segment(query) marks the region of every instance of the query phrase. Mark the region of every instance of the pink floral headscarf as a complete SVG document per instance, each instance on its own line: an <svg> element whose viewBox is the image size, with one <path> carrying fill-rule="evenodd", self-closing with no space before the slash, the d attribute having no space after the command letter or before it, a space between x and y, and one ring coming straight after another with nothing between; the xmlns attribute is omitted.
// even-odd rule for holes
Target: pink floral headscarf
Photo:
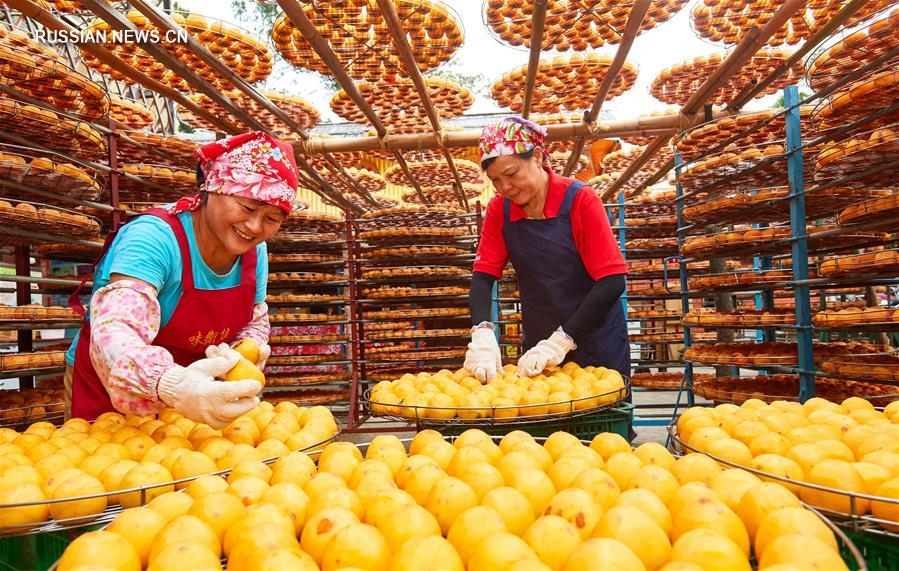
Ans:
<svg viewBox="0 0 899 571"><path fill-rule="evenodd" d="M292 147L286 143L278 140L263 132L249 132L210 143L199 148L197 154L205 179L204 188L207 192L248 198L275 205L289 215L294 205L298 183L298 175ZM173 208L174 213L198 208L201 200L198 195L180 199Z"/></svg>
<svg viewBox="0 0 899 571"><path fill-rule="evenodd" d="M543 141L547 132L546 128L531 121L518 117L503 118L500 122L484 127L479 140L479 152L481 165L487 159L503 156L515 155L527 152L538 147L543 149Z"/></svg>

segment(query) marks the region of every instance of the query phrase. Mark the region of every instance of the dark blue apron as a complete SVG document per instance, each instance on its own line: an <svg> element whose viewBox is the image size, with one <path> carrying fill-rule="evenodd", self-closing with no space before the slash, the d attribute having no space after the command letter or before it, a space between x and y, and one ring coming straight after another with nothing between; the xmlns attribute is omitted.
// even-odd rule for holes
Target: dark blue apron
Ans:
<svg viewBox="0 0 899 571"><path fill-rule="evenodd" d="M510 218L510 199L503 198L503 233L510 259L518 278L522 310L523 344L525 351L547 338L573 315L596 282L588 273L574 240L571 222L571 210L575 195L587 184L574 180L568 187L557 216L550 219L522 219L513 223ZM615 369L624 376L630 376L630 351L622 303L616 303L604 319L578 341L578 348L567 355L565 362L573 361L583 367L591 365Z"/></svg>

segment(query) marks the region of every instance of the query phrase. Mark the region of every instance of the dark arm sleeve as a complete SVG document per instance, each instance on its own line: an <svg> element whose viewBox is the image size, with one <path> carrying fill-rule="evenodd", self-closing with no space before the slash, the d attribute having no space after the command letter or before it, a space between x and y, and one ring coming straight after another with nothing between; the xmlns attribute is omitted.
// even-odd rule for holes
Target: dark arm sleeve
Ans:
<svg viewBox="0 0 899 571"><path fill-rule="evenodd" d="M472 325L476 325L485 321L492 321L491 309L492 305L492 293L493 285L496 281L496 277L490 274L484 272L474 271L472 277L469 296L469 303Z"/></svg>
<svg viewBox="0 0 899 571"><path fill-rule="evenodd" d="M571 337L575 342L604 319L606 315L619 300L625 289L625 276L621 274L614 274L598 279L572 317L562 326L563 331Z"/></svg>

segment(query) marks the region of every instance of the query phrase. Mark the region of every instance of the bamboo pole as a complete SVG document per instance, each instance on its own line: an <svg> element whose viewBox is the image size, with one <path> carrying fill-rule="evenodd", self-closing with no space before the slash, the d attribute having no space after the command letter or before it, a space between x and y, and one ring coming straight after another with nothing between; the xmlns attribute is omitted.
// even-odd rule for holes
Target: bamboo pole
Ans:
<svg viewBox="0 0 899 571"><path fill-rule="evenodd" d="M729 81L754 55L760 49L765 46L770 38L787 23L792 16L806 5L808 0L784 0L781 6L762 29L753 28L748 31L738 45L722 62L681 108L681 115L692 115L699 111L718 89ZM613 183L603 197L613 196L666 143L661 136L651 142L644 151Z"/></svg>
<svg viewBox="0 0 899 571"><path fill-rule="evenodd" d="M187 81L193 88L205 94L251 128L255 130L266 131L265 127L257 120L247 114L207 81L195 73L189 66L157 44L149 43L144 43L141 47L158 61ZM135 26L122 14L113 8L104 0L84 0L83 5L107 23L116 30L136 30Z"/></svg>
<svg viewBox="0 0 899 571"><path fill-rule="evenodd" d="M673 158L671 158L661 167L643 184L639 190L640 191L659 182L666 174L674 168L675 162ZM634 194L640 194L638 192Z"/></svg>
<svg viewBox="0 0 899 571"><path fill-rule="evenodd" d="M141 85L170 99L189 109L226 132L235 132L240 129L231 122L221 118L201 108L184 95L168 86L159 82L123 61L99 44L91 43L79 43L78 46L110 67ZM51 13L31 0L4 0L4 2L27 18L33 19L49 29L66 32L73 35L77 32L75 28Z"/></svg>
<svg viewBox="0 0 899 571"><path fill-rule="evenodd" d="M350 212L359 213L360 209L351 203L339 192L331 193L323 190L333 188L324 179L306 159L305 157L295 154L295 159L299 167L305 171L308 175L322 190L317 190L313 185L309 188L320 195L323 199L333 201Z"/></svg>
<svg viewBox="0 0 899 571"><path fill-rule="evenodd" d="M295 0L277 0L278 4L293 24L300 32L316 53L328 67L335 79L366 117L380 137L387 133L384 125L373 109L362 96L355 83L339 60L336 54L325 39L321 35Z"/></svg>
<svg viewBox="0 0 899 571"><path fill-rule="evenodd" d="M851 0L839 13L805 41L802 46L793 53L780 65L776 68L765 78L756 84L744 87L728 105L726 109L737 111L757 96L774 81L822 43L844 24L866 4L868 0Z"/></svg>
<svg viewBox="0 0 899 571"><path fill-rule="evenodd" d="M659 150L670 140L670 136L658 136L648 144L641 155L631 163L603 194L602 199L607 200L611 197L615 196L621 187L648 162L655 154Z"/></svg>
<svg viewBox="0 0 899 571"><path fill-rule="evenodd" d="M606 98L612 87L615 80L626 61L627 56L639 31L646 14L651 4L651 0L636 0L629 16L622 38L612 62L604 76L590 108L584 118L584 122L593 123L597 120ZM585 145L586 139L582 136L576 142L573 150L570 155L564 170L564 176L570 176L577 163Z"/></svg>
<svg viewBox="0 0 899 571"><path fill-rule="evenodd" d="M89 123L91 127L105 135L117 135L122 139L142 149L153 151L171 160L176 160L174 156L162 149L150 147L132 139L126 135L121 134L117 131L113 131L107 127L101 124L92 122L60 108L47 101L33 97L5 83L0 83L0 91L19 101L39 107L45 108L53 111L59 116L78 122L85 123ZM122 125L119 121L109 118L117 124ZM105 170L112 170L107 167Z"/></svg>
<svg viewBox="0 0 899 571"><path fill-rule="evenodd" d="M547 0L534 0L531 24L530 49L529 56L522 113L523 118L528 118L531 110L533 95L533 91L536 80L545 29L545 21L547 5Z"/></svg>
<svg viewBox="0 0 899 571"><path fill-rule="evenodd" d="M699 111L703 106L720 87L724 85L763 47L767 44L768 40L788 22L792 16L807 4L808 0L784 0L781 5L762 29L753 28L748 31L737 46L721 63L708 79L699 87L682 107L681 112L685 114L690 114Z"/></svg>
<svg viewBox="0 0 899 571"><path fill-rule="evenodd" d="M54 111L58 116L82 123L88 123L95 129L106 135L114 135L127 142L145 150L150 150L169 160L178 161L175 157L164 149L149 146L134 140L128 136L117 131L113 132L108 128L96 123L91 122L59 108L44 100L35 98L7 84L0 83L0 92L7 94L12 98L33 105ZM106 172L112 171L109 167L98 163L95 167Z"/></svg>
<svg viewBox="0 0 899 571"><path fill-rule="evenodd" d="M378 0L378 4L386 23L395 47L398 52L403 66L415 86L434 132L439 138L442 134L442 129L439 114L431 99L427 85L415 60L411 47L408 42L393 0ZM463 188L461 179L451 154L447 148L441 147L442 152L455 182L454 189L458 201L463 208L468 209L468 201Z"/></svg>
<svg viewBox="0 0 899 571"><path fill-rule="evenodd" d="M318 31L295 0L277 0L279 5L295 27L299 30L316 53L328 67L335 79L370 122L376 131L376 146L367 150L376 150L386 146L384 142L387 134L385 126L369 103L365 100L355 83L331 47ZM409 169L405 159L399 151L391 149L399 165L424 204L429 204L422 192L419 184ZM307 151L309 141L301 141L294 143L295 150L307 154L312 154ZM321 151L324 153L337 151Z"/></svg>
<svg viewBox="0 0 899 571"><path fill-rule="evenodd" d="M305 154L320 154L326 152L364 152L382 150L414 150L435 149L444 146L452 148L476 147L480 134L479 130L445 131L439 139L435 133L418 133L391 135L383 139L371 136L324 139L313 139L293 142L295 149ZM650 116L629 120L620 120L590 124L581 122L552 125L547 126L548 133L545 140L549 142L569 140L584 136L589 140L613 137L632 136L651 136L663 134L673 135L682 125L681 118L675 115ZM719 111L716 116L724 116Z"/></svg>
<svg viewBox="0 0 899 571"><path fill-rule="evenodd" d="M111 205L82 199L74 198L61 194L20 183L4 178L0 178L0 187L8 188L42 197L77 206L87 206L99 210L110 212L115 210Z"/></svg>
<svg viewBox="0 0 899 571"><path fill-rule="evenodd" d="M431 205L430 201L425 196L418 181L409 168L404 156L402 154L399 149L392 149L392 152L404 175L411 184L423 205Z"/></svg>
<svg viewBox="0 0 899 571"><path fill-rule="evenodd" d="M801 47L794 52L765 78L756 84L746 86L726 107L727 111L738 112L750 101L756 97L778 78L806 55L811 52L830 36L862 8L866 4L866 0L853 0L824 26L806 40ZM656 172L643 186L643 189L656 183L668 172L675 167L673 159Z"/></svg>
<svg viewBox="0 0 899 571"><path fill-rule="evenodd" d="M230 67L225 64L203 44L198 41L180 25L170 18L167 14L145 0L134 0L131 4L154 24L159 29L178 33L180 37L185 37L187 46L191 52L218 74L230 81L233 85L284 123L304 140L309 138L309 134L291 117L266 97L260 93ZM373 198L344 167L330 154L324 154L325 158L332 167L348 180L358 193L372 204L376 203Z"/></svg>
<svg viewBox="0 0 899 571"><path fill-rule="evenodd" d="M196 89L224 108L229 113L252 129L264 132L269 131L263 124L235 104L219 90L194 72L189 66L160 46L152 44L146 44L141 47L169 69L178 74ZM131 30L135 29L134 25L122 14L106 3L100 0L85 0L85 6L115 29L126 30ZM312 189L327 194L330 187L317 172L313 179L320 181L321 187ZM303 161L303 168L312 168L307 162ZM237 129L229 132L237 132L242 129Z"/></svg>
<svg viewBox="0 0 899 571"><path fill-rule="evenodd" d="M308 138L308 134L288 115L250 85L238 74L231 68L226 65L203 44L198 41L186 30L157 7L143 0L133 0L130 4L142 14L148 18L152 24L161 30L175 32L186 39L186 47L203 62L219 75L227 79L238 89L247 95L285 123L303 138Z"/></svg>

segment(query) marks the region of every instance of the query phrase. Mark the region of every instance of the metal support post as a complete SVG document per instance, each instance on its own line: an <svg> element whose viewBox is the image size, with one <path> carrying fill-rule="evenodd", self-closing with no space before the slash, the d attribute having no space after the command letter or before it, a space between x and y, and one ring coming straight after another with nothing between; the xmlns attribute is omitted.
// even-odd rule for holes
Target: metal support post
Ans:
<svg viewBox="0 0 899 571"><path fill-rule="evenodd" d="M754 296L755 306L757 310L762 310L764 307L763 291L760 290L756 292ZM757 272L761 271L761 258L757 256L753 258L753 271ZM756 331L756 342L764 342L764 330L760 329Z"/></svg>
<svg viewBox="0 0 899 571"><path fill-rule="evenodd" d="M123 222L120 206L119 187L119 179L117 149L119 142L117 133L114 121L110 120L110 132L107 137L108 141L108 159L110 171L109 174L109 188L110 204L114 210L112 213L112 224L111 231L116 232Z"/></svg>
<svg viewBox="0 0 899 571"><path fill-rule="evenodd" d="M502 276L493 283L491 297L491 321L496 324L499 319L499 283L502 279ZM482 206L479 199L475 204L475 218L479 241L483 225L483 219ZM500 337L500 327L498 324L494 331L498 344Z"/></svg>
<svg viewBox="0 0 899 571"><path fill-rule="evenodd" d="M683 190L680 183L681 167L683 163L679 153L675 152L676 195L677 235L678 249L682 247L686 238L685 221L683 213L684 207ZM692 389L693 383L693 364L685 361L684 372L673 411L673 417L676 417L682 393L686 390L687 396L687 405L691 407L696 403ZM679 269L682 311L682 315L686 316L689 310L689 301L687 264L682 261L679 265ZM692 347L692 331L690 327L684 327L684 350Z"/></svg>
<svg viewBox="0 0 899 571"><path fill-rule="evenodd" d="M17 275L27 277L31 275L30 260L30 246L15 246L14 251L15 270ZM17 306L23 306L31 303L31 283L27 281L18 281L15 283L16 293L16 300ZM16 332L17 338L17 353L29 353L33 351L32 330L19 330ZM19 379L19 388L34 388L34 376L24 377Z"/></svg>
<svg viewBox="0 0 899 571"><path fill-rule="evenodd" d="M764 289L756 293L756 307L761 310L770 311L774 308L774 293L772 289ZM772 269L772 260L770 256L754 257L754 266L757 271L768 271ZM775 341L775 331L771 329L764 329L758 331L758 341L763 342L771 342ZM770 224L759 224L759 228L767 228Z"/></svg>
<svg viewBox="0 0 899 571"><path fill-rule="evenodd" d="M491 321L495 324L499 321L499 284L500 280L497 280L493 283L491 297L492 301L491 306ZM500 337L500 329L501 325L499 325L493 330L498 344Z"/></svg>
<svg viewBox="0 0 899 571"><path fill-rule="evenodd" d="M798 88L794 85L784 89L786 137L786 148L788 156L788 176L790 191L791 252L793 263L793 279L800 282L808 279L808 247L806 233L806 207L803 168L803 155L801 147L801 131ZM811 321L810 292L808 285L797 285L794 290L800 386L799 395L799 402L804 402L815 395L815 383Z"/></svg>
<svg viewBox="0 0 899 571"><path fill-rule="evenodd" d="M761 292L762 304L762 309L769 311L773 310L775 306L774 301L774 291L769 289ZM763 331L763 340L766 342L774 342L776 339L776 331L772 329L767 329ZM771 268L770 258L764 258L762 265L763 270L767 269L770 270ZM765 267L764 260L767 260L767 268Z"/></svg>
<svg viewBox="0 0 899 571"><path fill-rule="evenodd" d="M361 325L357 306L358 294L356 280L357 275L356 260L356 242L351 211L345 211L345 234L347 253L347 273L349 298L350 358L351 378L349 390L349 407L347 421L347 430L354 430L358 428L360 416L359 395L361 349Z"/></svg>
<svg viewBox="0 0 899 571"><path fill-rule="evenodd" d="M618 201L618 205L619 247L626 262L627 255L626 242L625 211L625 194L623 190L619 192ZM626 319L628 313L628 302L626 276L625 278L625 290L621 297L623 311Z"/></svg>
<svg viewBox="0 0 899 571"><path fill-rule="evenodd" d="M479 237L482 230L483 224L482 204L479 199L475 204L475 220L477 232Z"/></svg>
<svg viewBox="0 0 899 571"><path fill-rule="evenodd" d="M758 291L755 295L756 308L760 310L769 311L774 308L774 292L770 289ZM754 271L767 271L772 269L772 261L770 256L754 257ZM774 342L776 339L776 331L772 329L759 329L756 333L756 338L757 342ZM767 374L767 370L759 370L759 374L763 375ZM767 227L769 224L762 224L758 227Z"/></svg>

